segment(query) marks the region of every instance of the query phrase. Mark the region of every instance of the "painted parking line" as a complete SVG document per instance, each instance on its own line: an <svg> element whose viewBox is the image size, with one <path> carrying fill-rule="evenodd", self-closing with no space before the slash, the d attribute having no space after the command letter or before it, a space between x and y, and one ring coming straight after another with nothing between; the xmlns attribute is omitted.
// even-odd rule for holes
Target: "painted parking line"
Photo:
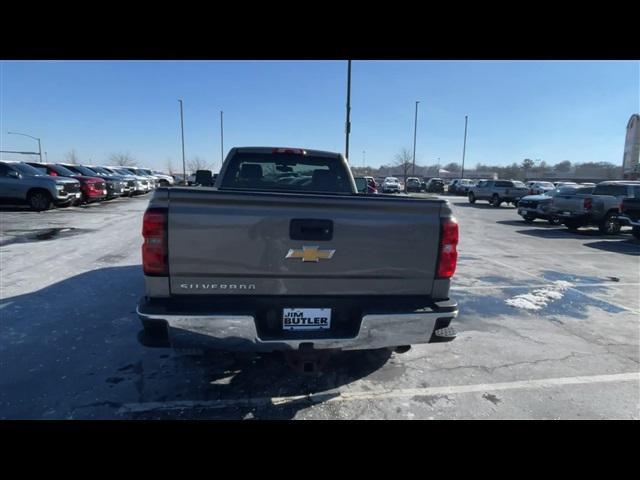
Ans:
<svg viewBox="0 0 640 480"><path fill-rule="evenodd" d="M540 389L578 385L632 382L640 382L640 371L616 374L566 377L484 384L416 388L373 391L351 392L330 391L305 395L282 397L262 397L238 399L230 399L206 401L187 401L153 402L125 404L119 409L118 414L141 413L145 412L196 409L217 409L245 407L278 406L301 402L310 404L344 402L363 400L373 400L411 398L417 396L451 395L497 391L514 390Z"/></svg>

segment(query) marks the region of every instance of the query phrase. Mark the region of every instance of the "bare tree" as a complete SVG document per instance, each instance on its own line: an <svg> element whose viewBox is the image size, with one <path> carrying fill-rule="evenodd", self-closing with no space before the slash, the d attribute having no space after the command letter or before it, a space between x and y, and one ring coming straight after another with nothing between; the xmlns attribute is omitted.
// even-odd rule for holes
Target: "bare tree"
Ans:
<svg viewBox="0 0 640 480"><path fill-rule="evenodd" d="M75 149L72 149L65 155L65 159L67 163L74 164L78 164L79 159Z"/></svg>
<svg viewBox="0 0 640 480"><path fill-rule="evenodd" d="M109 158L110 163L114 165L123 166L136 166L136 161L132 156L127 153L126 154L120 153L112 154Z"/></svg>
<svg viewBox="0 0 640 480"><path fill-rule="evenodd" d="M404 181L406 184L406 180L408 172L411 168L413 163L413 155L411 150L407 148L402 148L400 152L395 156L395 161L394 166L402 168L403 171Z"/></svg>
<svg viewBox="0 0 640 480"><path fill-rule="evenodd" d="M172 159L167 157L166 164L167 173L171 175L173 171L173 168Z"/></svg>
<svg viewBox="0 0 640 480"><path fill-rule="evenodd" d="M198 170L210 170L211 168L209 163L205 160L198 156L196 156L186 162L186 166L188 171L194 173Z"/></svg>

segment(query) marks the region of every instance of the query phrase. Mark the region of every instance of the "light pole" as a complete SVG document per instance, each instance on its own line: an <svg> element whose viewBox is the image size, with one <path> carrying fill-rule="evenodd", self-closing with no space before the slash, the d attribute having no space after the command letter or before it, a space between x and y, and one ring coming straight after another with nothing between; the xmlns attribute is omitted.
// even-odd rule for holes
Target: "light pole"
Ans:
<svg viewBox="0 0 640 480"><path fill-rule="evenodd" d="M39 149L38 156L39 154L39 162L42 163L41 141L41 139L27 134L14 132L6 132L9 134L20 135L28 137L34 139L38 141Z"/></svg>
<svg viewBox="0 0 640 480"><path fill-rule="evenodd" d="M416 146L417 124L418 104L421 102L417 101L415 103L415 111L414 132L413 153L413 160L412 175L415 176L415 158Z"/></svg>
<svg viewBox="0 0 640 480"><path fill-rule="evenodd" d="M181 99L177 100L180 104L180 110L181 128L182 148L183 170L183 181L185 185L187 184L186 169L185 153L184 146L184 139L183 116L183 103Z"/></svg>
<svg viewBox="0 0 640 480"><path fill-rule="evenodd" d="M464 178L464 168L465 158L466 148L467 128L468 117L469 116L465 115L465 125L464 138L463 149L462 164L461 175L461 179Z"/></svg>
<svg viewBox="0 0 640 480"><path fill-rule="evenodd" d="M349 142L350 126L351 128L350 121L350 104L351 82L351 60L348 60L348 67L347 90L346 120L345 131L346 136L345 157L348 160L349 152Z"/></svg>
<svg viewBox="0 0 640 480"><path fill-rule="evenodd" d="M363 157L363 171L365 168L365 150L362 151Z"/></svg>
<svg viewBox="0 0 640 480"><path fill-rule="evenodd" d="M220 131L221 139L221 166L224 161L223 150L224 152L223 145L223 111L220 111L220 125L221 133Z"/></svg>

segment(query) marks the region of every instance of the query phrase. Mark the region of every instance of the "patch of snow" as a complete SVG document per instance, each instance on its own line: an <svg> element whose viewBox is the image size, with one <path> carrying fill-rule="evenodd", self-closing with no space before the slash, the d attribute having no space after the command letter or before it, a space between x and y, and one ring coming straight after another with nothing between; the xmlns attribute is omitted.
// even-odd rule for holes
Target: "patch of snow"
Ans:
<svg viewBox="0 0 640 480"><path fill-rule="evenodd" d="M515 308L518 308L537 311L547 306L550 302L559 300L564 296L564 292L571 286L571 283L564 281L555 281L551 287L545 287L534 290L530 293L525 294L521 294L505 300L507 304Z"/></svg>

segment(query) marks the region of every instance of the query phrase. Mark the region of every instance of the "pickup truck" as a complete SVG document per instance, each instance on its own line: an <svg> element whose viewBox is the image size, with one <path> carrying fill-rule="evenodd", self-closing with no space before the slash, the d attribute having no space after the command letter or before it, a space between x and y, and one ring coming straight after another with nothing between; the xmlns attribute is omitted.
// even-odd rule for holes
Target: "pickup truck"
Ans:
<svg viewBox="0 0 640 480"><path fill-rule="evenodd" d="M532 223L536 218L545 219L552 225L558 225L562 223L562 219L557 214L553 207L554 204L560 205L561 204L565 205L572 201L581 204L582 200L578 200L580 195L589 194L593 191L593 187L578 187L577 185L560 187L540 195L529 195L521 198L518 204L518 214L521 215L526 223Z"/></svg>
<svg viewBox="0 0 640 480"><path fill-rule="evenodd" d="M144 215L142 257L146 294L138 301L137 312L144 328L139 337L143 345L202 350L210 349L289 352L388 348L402 353L413 344L450 341L456 333L448 324L458 315L457 303L448 296L457 260L458 225L446 200L359 194L345 158L339 153L288 148L248 147L231 149L213 187L160 187L154 192ZM388 227L388 234L380 234L380 224Z"/></svg>
<svg viewBox="0 0 640 480"><path fill-rule="evenodd" d="M493 207L499 207L504 202L516 205L521 198L528 195L529 191L525 185L520 181L502 180L486 180L478 183L477 185L470 188L468 194L468 199L469 203L473 204L478 200L487 200Z"/></svg>
<svg viewBox="0 0 640 480"><path fill-rule="evenodd" d="M581 227L594 225L598 227L601 233L609 235L616 234L621 230L621 224L618 218L620 205L625 197L640 196L640 181L605 181L596 185L591 194L579 195L569 199L555 198L552 208L561 219L562 223L570 230L576 230Z"/></svg>
<svg viewBox="0 0 640 480"><path fill-rule="evenodd" d="M618 219L622 225L627 225L632 227L632 233L635 238L640 239L640 195L636 194L636 197L628 197L623 200L620 206L619 211Z"/></svg>

